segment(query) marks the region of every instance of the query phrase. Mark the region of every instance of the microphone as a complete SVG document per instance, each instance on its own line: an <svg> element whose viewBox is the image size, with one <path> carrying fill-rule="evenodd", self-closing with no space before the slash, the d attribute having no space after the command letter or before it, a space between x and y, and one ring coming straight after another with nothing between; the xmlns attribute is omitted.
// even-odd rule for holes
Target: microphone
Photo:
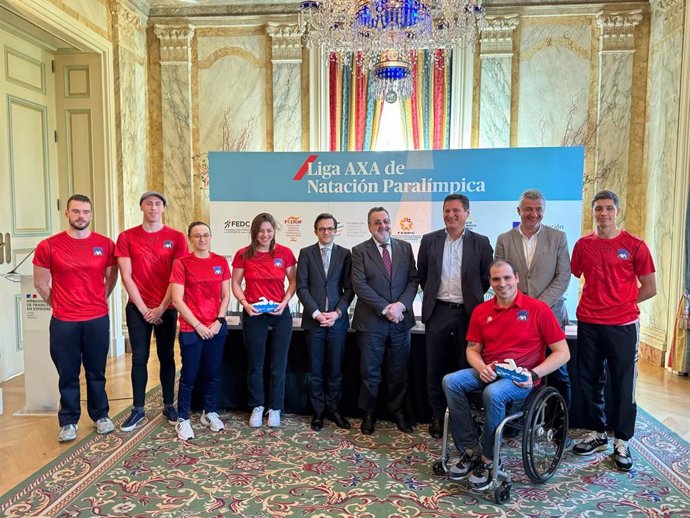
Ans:
<svg viewBox="0 0 690 518"><path fill-rule="evenodd" d="M33 248L27 255L11 270L2 276L9 280L13 282L19 282L16 278L19 274L17 270L21 267L24 262L34 253L37 248Z"/></svg>

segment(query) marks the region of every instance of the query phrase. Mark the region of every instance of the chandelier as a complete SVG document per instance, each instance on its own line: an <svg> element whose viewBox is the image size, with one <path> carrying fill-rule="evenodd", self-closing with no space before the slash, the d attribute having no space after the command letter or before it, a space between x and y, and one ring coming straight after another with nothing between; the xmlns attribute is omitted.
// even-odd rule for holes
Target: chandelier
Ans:
<svg viewBox="0 0 690 518"><path fill-rule="evenodd" d="M358 65L359 70L370 70L373 74L373 92L376 97L394 102L397 97L408 97L412 90L411 71L417 51L421 49L445 49L449 51L458 46L474 45L485 23L485 14L481 0L302 0L300 7L300 23L304 29L308 48L316 47L321 49L324 65L336 56L340 56L346 66ZM432 53L435 64L440 56L447 61L449 52Z"/></svg>

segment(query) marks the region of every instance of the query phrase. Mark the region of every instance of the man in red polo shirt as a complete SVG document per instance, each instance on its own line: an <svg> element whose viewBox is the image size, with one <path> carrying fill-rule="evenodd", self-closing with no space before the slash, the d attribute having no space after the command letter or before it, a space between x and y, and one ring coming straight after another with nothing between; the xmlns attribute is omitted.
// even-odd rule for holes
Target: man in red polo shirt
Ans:
<svg viewBox="0 0 690 518"><path fill-rule="evenodd" d="M449 469L449 478L459 481L469 476L469 485L476 489L484 489L490 484L494 456L493 447L495 430L505 416L507 403L525 399L537 381L567 363L570 356L564 333L548 305L518 291L519 276L515 267L508 260L498 259L489 266L489 280L495 294L494 298L477 306L471 316L467 337L467 359L472 368L462 370L446 375L442 381L450 415L450 428L456 446L461 455L460 461ZM472 418L467 393L483 389L483 400L487 421L479 438ZM516 382L497 376L494 366L506 359L513 359L529 376L526 382ZM545 358L547 345L552 353Z"/></svg>
<svg viewBox="0 0 690 518"><path fill-rule="evenodd" d="M114 252L115 246L112 240L88 229L93 215L90 198L76 193L68 199L65 215L70 223L66 230L40 242L33 259L35 288L46 303L52 307L52 316L50 324L50 353L59 375L60 407L58 414L61 429L57 437L60 442L75 440L81 411L80 398L80 370L83 362L87 388L87 407L90 418L95 422L98 433L105 434L114 431L114 425L108 416L109 405L105 387L105 366L109 343L109 321L107 300L117 280Z"/></svg>
<svg viewBox="0 0 690 518"><path fill-rule="evenodd" d="M163 217L167 201L160 192L151 191L143 194L140 199L140 208L143 214L142 224L122 232L117 241L115 254L117 258L123 284L128 294L128 302L125 309L126 319L132 352L131 378L133 397L133 407L130 415L120 428L126 432L134 430L145 417L144 406L148 375L147 364L149 357L151 334L155 333L163 400L163 414L171 424L177 425L178 416L174 404L174 392L175 372L174 345L177 321L177 312L171 303L169 280L174 260L189 254L186 237L183 233L164 224Z"/></svg>
<svg viewBox="0 0 690 518"><path fill-rule="evenodd" d="M589 417L591 432L572 449L575 454L584 456L608 449L607 427L604 402L604 365L607 361L611 377L616 381L612 385L613 404L616 411L616 423L611 423L615 437L614 450L614 463L619 470L628 471L634 466L627 442L633 437L636 417L635 386L639 340L639 303L656 295L655 267L649 250L644 241L617 227L616 219L620 213L618 196L614 192L605 190L597 193L592 200L593 217L596 225L596 231L578 240L574 247L571 262L572 274L579 278L584 274L585 282L577 309L578 329L578 366L583 401L585 405L583 414Z"/></svg>

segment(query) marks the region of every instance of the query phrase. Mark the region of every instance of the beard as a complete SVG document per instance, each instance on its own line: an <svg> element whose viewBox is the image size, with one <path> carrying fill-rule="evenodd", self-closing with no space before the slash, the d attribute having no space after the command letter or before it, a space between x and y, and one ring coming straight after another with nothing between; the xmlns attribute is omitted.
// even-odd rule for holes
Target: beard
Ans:
<svg viewBox="0 0 690 518"><path fill-rule="evenodd" d="M90 223L89 221L85 221L80 223L79 221L74 221L70 220L69 222L70 226L76 230L80 230L78 231L84 230L88 227Z"/></svg>

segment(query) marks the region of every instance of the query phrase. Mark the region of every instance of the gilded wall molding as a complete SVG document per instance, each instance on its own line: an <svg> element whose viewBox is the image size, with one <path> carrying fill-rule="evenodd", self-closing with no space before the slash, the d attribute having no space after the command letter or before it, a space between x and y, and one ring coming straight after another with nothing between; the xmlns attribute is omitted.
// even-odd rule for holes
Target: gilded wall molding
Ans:
<svg viewBox="0 0 690 518"><path fill-rule="evenodd" d="M486 27L481 31L480 40L481 47L480 54L481 57L488 56L511 56L513 53L513 37L514 31L517 27L519 22L517 15L501 17L487 19Z"/></svg>
<svg viewBox="0 0 690 518"><path fill-rule="evenodd" d="M650 3L653 11L663 16L665 28L665 33L667 34L683 26L684 20L685 0L652 0Z"/></svg>
<svg viewBox="0 0 690 518"><path fill-rule="evenodd" d="M283 62L301 63L302 59L302 37L304 29L298 25L287 25L269 24L266 29L267 34L271 37L272 57L272 63Z"/></svg>
<svg viewBox="0 0 690 518"><path fill-rule="evenodd" d="M596 16L596 22L600 32L600 52L634 52L634 34L636 26L642 21L643 17L640 11L630 11L632 12L613 13L599 12Z"/></svg>
<svg viewBox="0 0 690 518"><path fill-rule="evenodd" d="M113 27L118 45L122 46L132 51L136 54L140 54L143 49L139 49L137 43L137 38L144 38L145 24L145 20L141 14L130 8L126 5L116 0L111 0L110 5L110 11L112 19Z"/></svg>
<svg viewBox="0 0 690 518"><path fill-rule="evenodd" d="M160 61L162 65L167 64L181 64L179 63L191 64L191 49L192 39L194 35L194 27L190 25L171 26L158 24L154 26L154 31L160 42Z"/></svg>

